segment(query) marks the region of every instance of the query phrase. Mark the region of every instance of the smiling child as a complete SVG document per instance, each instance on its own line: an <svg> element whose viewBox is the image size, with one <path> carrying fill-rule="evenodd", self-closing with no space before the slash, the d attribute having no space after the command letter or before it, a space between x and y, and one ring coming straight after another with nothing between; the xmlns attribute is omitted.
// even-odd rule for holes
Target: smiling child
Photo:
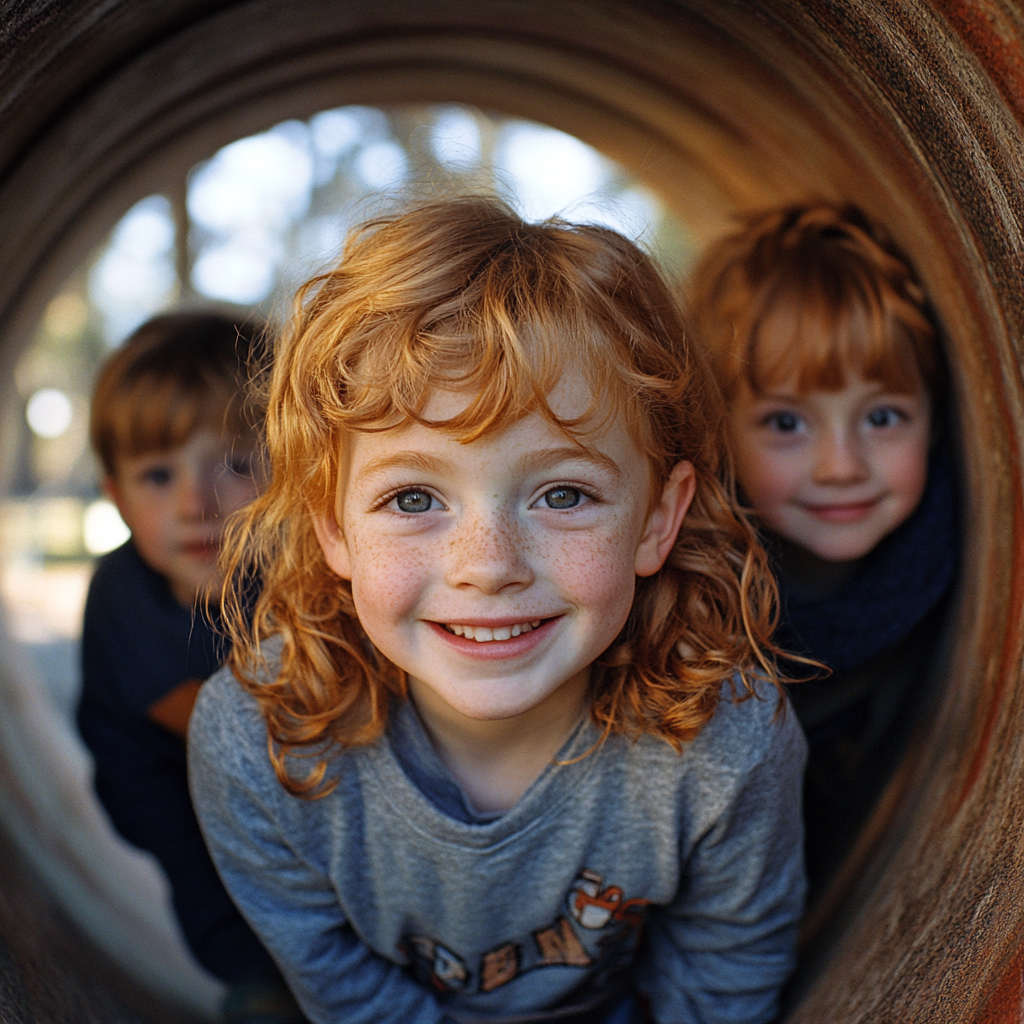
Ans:
<svg viewBox="0 0 1024 1024"><path fill-rule="evenodd" d="M680 315L650 260L614 231L554 222L530 226L496 201L467 198L441 201L365 225L351 235L338 267L306 286L274 366L268 417L269 488L234 524L229 572L236 585L232 667L204 687L190 732L190 773L200 820L224 880L314 1022L564 1021L758 1022L771 1020L791 967L804 890L799 802L804 743L765 654L775 595L764 555L723 481L722 412L703 370L687 349ZM263 583L252 626L237 599L255 574Z"/></svg>
<svg viewBox="0 0 1024 1024"><path fill-rule="evenodd" d="M729 407L729 431L740 489L768 530L783 601L779 645L820 661L834 671L828 678L791 687L791 697L811 743L805 797L808 867L814 884L843 852L891 770L912 717L909 709L939 648L945 596L952 586L958 555L956 504L948 455L937 426L937 403L942 397L942 360L923 294L907 261L876 226L855 209L823 205L794 207L753 215L734 233L713 246L694 275L693 306L698 334L708 346Z"/></svg>

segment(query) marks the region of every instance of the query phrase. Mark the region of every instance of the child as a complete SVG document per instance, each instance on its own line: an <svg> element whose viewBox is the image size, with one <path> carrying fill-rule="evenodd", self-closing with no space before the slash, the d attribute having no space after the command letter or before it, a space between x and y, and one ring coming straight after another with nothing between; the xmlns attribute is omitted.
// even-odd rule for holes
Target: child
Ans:
<svg viewBox="0 0 1024 1024"><path fill-rule="evenodd" d="M729 426L739 486L768 530L783 602L779 645L826 664L833 674L791 688L791 697L811 743L805 797L808 870L814 887L847 847L896 761L911 716L909 702L918 697L940 637L944 597L951 588L958 560L956 505L949 458L934 426L942 393L942 361L923 294L907 261L876 227L854 208L812 204L756 214L707 253L694 278L693 299L696 329L708 346L729 407Z"/></svg>
<svg viewBox="0 0 1024 1024"><path fill-rule="evenodd" d="M227 896L207 853L189 800L184 737L201 681L216 669L226 649L196 604L220 584L216 563L224 517L253 498L252 429L243 419L241 395L251 343L232 322L216 315L183 313L158 317L144 325L101 367L92 404L91 438L104 472L103 489L115 503L132 533L131 540L99 561L87 598L83 636L83 688L77 717L82 736L95 758L95 790L117 830L130 842L156 855L168 878L176 915L196 959L229 985L228 1020L250 1020L250 1009L290 1003L271 961Z"/></svg>
<svg viewBox="0 0 1024 1024"><path fill-rule="evenodd" d="M235 598L233 660L204 687L190 730L190 776L200 821L226 885L279 963L308 1017L315 1022L633 1021L635 991L657 1022L770 1021L792 962L803 893L799 788L805 748L761 650L771 627L773 583L753 533L721 483L722 421L713 390L686 348L679 314L649 259L619 235L602 228L526 224L496 201L464 198L439 201L357 229L336 268L305 287L274 369L266 424L272 482L232 529L230 572L243 595L255 574L263 582L251 632Z"/></svg>

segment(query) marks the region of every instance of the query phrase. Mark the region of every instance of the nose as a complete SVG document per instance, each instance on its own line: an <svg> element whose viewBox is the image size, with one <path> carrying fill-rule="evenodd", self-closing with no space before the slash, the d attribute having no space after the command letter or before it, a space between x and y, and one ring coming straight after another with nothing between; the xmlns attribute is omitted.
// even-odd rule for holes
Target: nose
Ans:
<svg viewBox="0 0 1024 1024"><path fill-rule="evenodd" d="M472 588L486 594L495 594L524 588L530 584L534 577L523 532L513 516L499 510L477 509L463 514L449 536L447 555L446 577L449 584L460 589Z"/></svg>
<svg viewBox="0 0 1024 1024"><path fill-rule="evenodd" d="M215 518L218 506L216 491L216 474L212 470L186 473L182 475L179 496L179 513L184 520L201 521Z"/></svg>
<svg viewBox="0 0 1024 1024"><path fill-rule="evenodd" d="M818 440L815 454L814 477L815 482L821 484L854 484L866 480L870 474L870 469L855 432L840 428L835 428L822 432Z"/></svg>

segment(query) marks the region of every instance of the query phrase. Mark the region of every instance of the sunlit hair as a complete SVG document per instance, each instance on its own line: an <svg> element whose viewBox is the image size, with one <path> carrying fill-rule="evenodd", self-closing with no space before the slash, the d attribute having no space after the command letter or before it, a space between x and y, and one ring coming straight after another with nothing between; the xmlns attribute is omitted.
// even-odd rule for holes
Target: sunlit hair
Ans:
<svg viewBox="0 0 1024 1024"><path fill-rule="evenodd" d="M232 436L242 436L254 426L244 401L249 364L256 356L254 332L216 313L176 313L155 317L138 328L100 367L91 403L90 438L107 476L116 476L119 458L172 449L185 442L195 430L205 426Z"/></svg>
<svg viewBox="0 0 1024 1024"><path fill-rule="evenodd" d="M696 470L696 496L666 566L651 578L640 578L628 623L593 668L590 698L593 721L605 732L652 733L677 746L694 737L716 709L722 683L741 673L736 696L748 696L751 672L777 678L768 657L775 606L774 584L755 534L737 506L723 453L723 407L709 373L686 344L681 313L649 258L613 230L556 221L529 225L496 200L466 197L441 200L365 224L351 232L338 265L299 290L291 324L277 351L268 397L267 438L271 483L259 498L229 524L223 606L234 643L231 667L260 706L268 724L270 753L282 783L293 793L321 795L327 759L341 746L364 744L381 736L391 698L406 696L406 675L372 647L356 616L350 584L329 570L314 534L312 516L338 516L339 465L347 436L416 422L471 444L536 411L581 446L599 425L620 413L652 470L652 506L678 461L689 460ZM554 386L569 371L583 374L594 400L589 412L570 421L558 418L547 403ZM471 395L465 409L447 421L427 420L423 410L437 387ZM276 634L284 644L270 679L260 642ZM292 778L285 762L289 754L315 757L316 769ZM262 586L254 611L246 605L256 580Z"/></svg>
<svg viewBox="0 0 1024 1024"><path fill-rule="evenodd" d="M689 292L694 329L709 349L720 385L729 400L744 383L755 395L794 379L799 390L841 391L850 372L881 383L896 394L914 391L920 379L935 392L940 366L935 331L927 311L924 294L909 264L881 230L854 207L825 205L793 206L744 217L738 230L712 245L696 270Z"/></svg>

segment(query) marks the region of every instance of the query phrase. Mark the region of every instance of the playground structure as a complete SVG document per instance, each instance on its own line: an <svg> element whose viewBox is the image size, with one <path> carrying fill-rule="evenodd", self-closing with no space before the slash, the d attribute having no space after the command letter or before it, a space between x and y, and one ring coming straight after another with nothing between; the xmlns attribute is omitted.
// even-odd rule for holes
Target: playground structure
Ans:
<svg viewBox="0 0 1024 1024"><path fill-rule="evenodd" d="M842 0L416 0L290 0L38 0L0 6L0 379L8 388L14 363L56 287L134 200L182 181L185 170L226 142L284 119L350 103L466 102L543 122L572 133L620 162L660 194L700 241L712 237L735 210L809 196L853 200L886 224L917 265L941 322L952 369L967 532L951 645L904 760L846 865L808 918L805 960L788 1003L788 1024L906 1021L1019 1022L1024 943L1024 866L1018 853L1024 816L1024 749L1018 737L1024 693L1024 482L1021 475L1024 200L1024 7L1001 0ZM175 988L175 964L147 966L161 948L140 919L111 899L118 883L96 864L62 801L59 738L50 738L17 683L22 664L8 643L0 682L0 829L24 866L0 879L0 940L17 950L19 921L31 913L44 931L32 968L38 975L11 1006L34 1020L32 1000L79 998L103 1020L117 1019L105 999L125 999L162 1021L204 1012ZM51 904L76 924L66 955L54 956L44 932Z"/></svg>

